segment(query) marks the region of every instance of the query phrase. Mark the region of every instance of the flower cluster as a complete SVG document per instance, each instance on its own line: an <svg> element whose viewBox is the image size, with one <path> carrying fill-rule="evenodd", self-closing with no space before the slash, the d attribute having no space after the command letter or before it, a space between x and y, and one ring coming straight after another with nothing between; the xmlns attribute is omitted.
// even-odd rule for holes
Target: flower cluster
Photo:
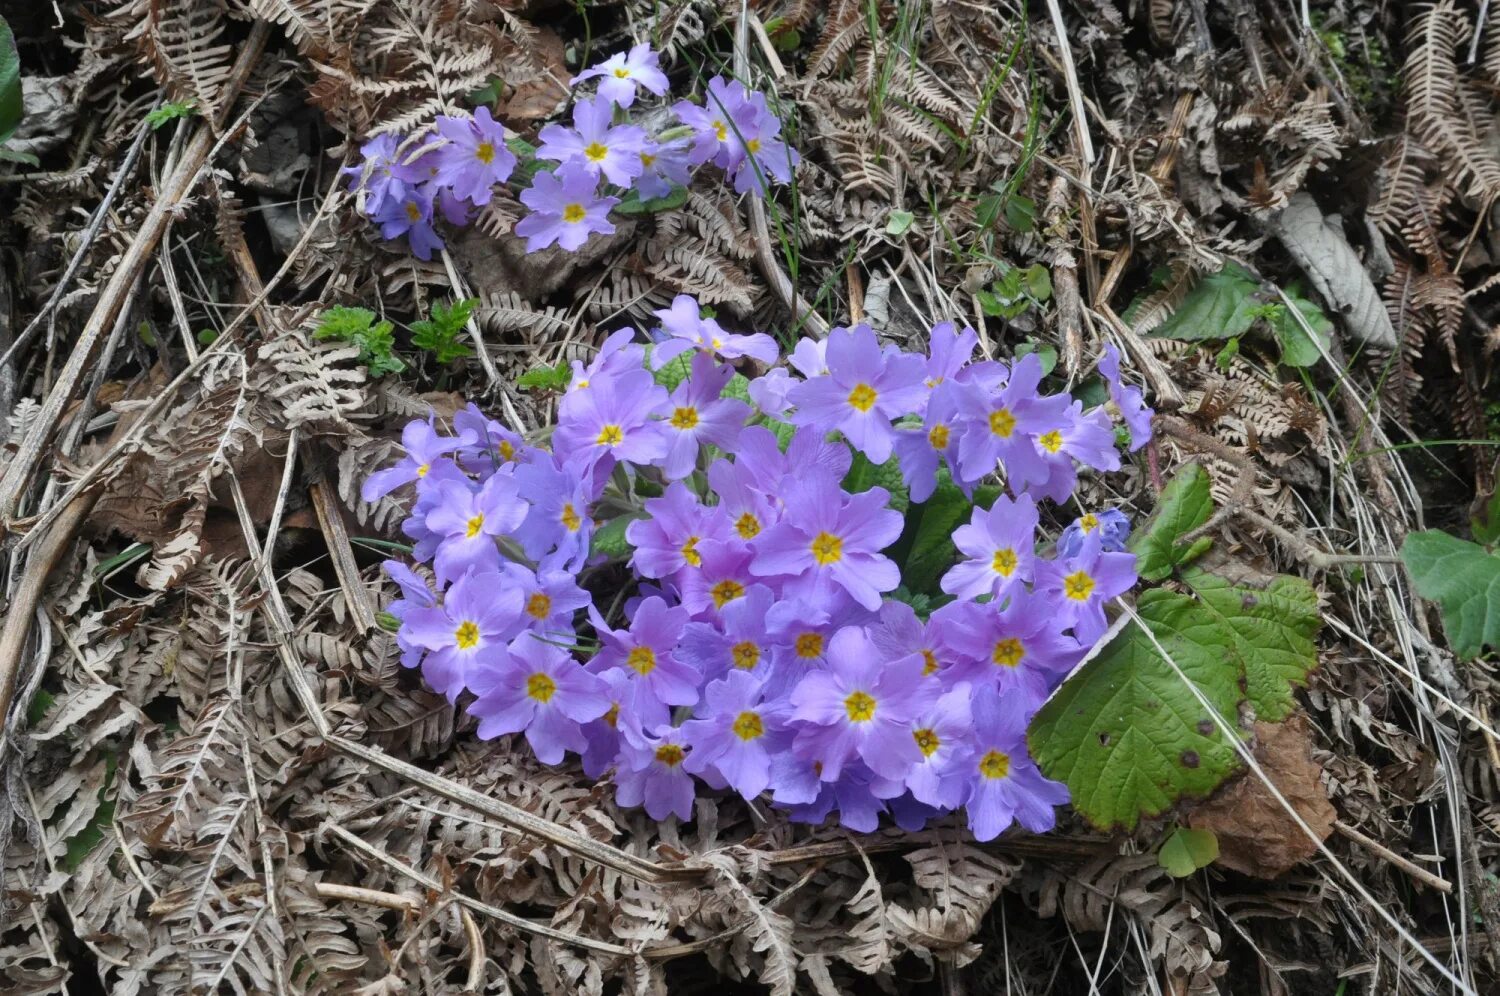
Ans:
<svg viewBox="0 0 1500 996"><path fill-rule="evenodd" d="M416 498L404 527L436 587L399 562L386 565L403 594L390 608L404 660L451 700L466 692L482 738L522 733L539 759L554 764L573 752L591 778L611 773L621 804L689 819L695 794L706 789L769 799L796 819L821 823L833 810L848 828L872 830L883 812L908 829L962 807L977 838L990 839L1014 822L1034 831L1050 829L1067 790L1042 775L1028 753L1024 732L1033 712L1106 630L1105 605L1136 581L1125 516L1111 509L1081 515L1051 543L1040 532L1042 502L1069 498L1081 466L1104 472L1120 466L1112 414L1142 443L1151 423L1138 391L1121 384L1114 353L1101 363L1112 401L1089 411L1067 394L1045 394L1040 360L974 361L975 332L937 325L926 356L882 344L868 326L835 329L823 340L802 339L783 364L769 336L731 334L682 296L660 315L649 349L630 328L610 336L590 363L576 362L546 447L524 439L469 405L444 433L431 418L405 427L405 458L367 480L368 501L413 484ZM952 535L951 564L927 597L909 597L895 551L909 517L936 493L973 496L972 510ZM856 486L882 472L891 488Z"/></svg>
<svg viewBox="0 0 1500 996"><path fill-rule="evenodd" d="M690 183L694 169L710 162L724 171L737 192L763 196L769 181L789 182L800 157L780 139L781 122L763 95L717 75L710 81L703 105L681 100L670 108L677 120L654 130L629 122L628 113L642 92L665 98L670 85L651 46L642 43L583 72L571 81L575 86L598 79L596 94L575 100L570 126L554 123L542 127L536 149L514 137L481 105L472 116L440 115L430 130L402 140L392 135L379 135L361 146L362 162L342 170L361 199L361 208L388 240L405 236L414 254L426 261L445 245L435 226L438 216L457 227L468 223L473 210L489 204L496 186L510 181L518 165L517 149L538 168L518 198L528 210L515 229L532 253L555 244L568 251L578 250L592 234L613 234L610 214L627 196L648 203Z"/></svg>

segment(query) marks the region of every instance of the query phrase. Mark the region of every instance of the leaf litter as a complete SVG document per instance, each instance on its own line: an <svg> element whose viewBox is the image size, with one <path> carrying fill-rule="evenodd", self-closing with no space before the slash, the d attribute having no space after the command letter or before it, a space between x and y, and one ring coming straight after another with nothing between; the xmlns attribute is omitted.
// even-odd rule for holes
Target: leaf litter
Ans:
<svg viewBox="0 0 1500 996"><path fill-rule="evenodd" d="M0 285L0 527L7 567L0 638L0 844L5 874L0 976L9 992L663 992L745 981L773 991L1430 992L1493 988L1500 927L1500 771L1489 613L1465 617L1447 603L1492 574L1492 554L1418 538L1434 527L1467 536L1468 498L1495 493L1493 365L1500 249L1481 220L1500 188L1500 159L1487 139L1500 35L1485 6L1443 2L1409 10L1350 0L1291 7L1082 1L1044 5L620 2L569 10L472 0L65 1L12 14L26 111L0 173L10 271ZM1025 345L1055 354L1059 382L1084 382L1104 342L1121 345L1163 416L1135 474L1086 484L1088 501L1156 515L1138 550L1165 584L1137 606L1144 624L1175 617L1177 635L1113 645L1086 667L1152 669L1157 709L1187 693L1172 669L1193 673L1256 764L1204 802L1169 792L1151 817L1126 820L1122 799L1075 793L1078 814L1055 834L977 845L953 824L915 834L808 831L738 802L701 800L692 823L657 823L615 806L610 788L474 736L471 722L416 681L378 621L398 505L359 501L361 479L389 459L402 421L476 393L523 428L545 423L549 393L514 388L527 371L564 364L681 293L693 294L738 328L816 330L868 312L898 342L943 319L968 319L999 356ZM333 180L359 143L484 99L528 133L563 114L566 78L597 54L649 37L683 79L737 61L788 105L803 165L764 218L709 183L571 257L519 253L514 194L498 195L444 258L426 264L374 238ZM1201 714L1184 724L1168 783L1245 767L1245 756ZM354 335L321 337L329 308L366 309ZM1276 659L1238 645L1251 625L1284 634Z"/></svg>

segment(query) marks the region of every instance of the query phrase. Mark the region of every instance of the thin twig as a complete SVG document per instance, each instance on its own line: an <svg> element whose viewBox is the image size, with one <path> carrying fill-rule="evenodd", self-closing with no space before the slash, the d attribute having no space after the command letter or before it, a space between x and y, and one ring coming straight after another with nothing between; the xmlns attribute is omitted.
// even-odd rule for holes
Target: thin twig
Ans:
<svg viewBox="0 0 1500 996"><path fill-rule="evenodd" d="M1453 887L1450 882L1430 872L1382 845L1353 827L1341 821L1335 821L1334 828L1340 833L1382 859L1399 868L1409 876L1446 894L1452 892Z"/></svg>

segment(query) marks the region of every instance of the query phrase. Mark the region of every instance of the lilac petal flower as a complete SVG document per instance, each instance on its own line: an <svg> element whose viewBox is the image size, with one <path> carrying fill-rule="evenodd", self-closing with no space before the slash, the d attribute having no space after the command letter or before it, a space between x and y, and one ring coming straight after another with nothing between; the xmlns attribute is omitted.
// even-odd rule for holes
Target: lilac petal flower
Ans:
<svg viewBox="0 0 1500 996"><path fill-rule="evenodd" d="M694 358L689 378L683 381L672 394L668 406L669 413L662 423L662 431L668 441L668 451L661 466L667 480L676 480L688 476L695 468L700 447L707 443L727 451L732 450L751 412L749 405L740 400L720 397L724 387L735 373L729 365L716 365L708 353L699 353Z"/></svg>
<svg viewBox="0 0 1500 996"><path fill-rule="evenodd" d="M410 642L429 651L423 663L423 674L432 688L453 702L464 688L472 688L483 672L503 664L507 657L507 642L522 628L520 589L505 586L500 576L494 573L469 573L458 579L446 592L441 606L417 609L408 613L402 622L402 630Z"/></svg>
<svg viewBox="0 0 1500 996"><path fill-rule="evenodd" d="M459 434L470 436L474 440L459 451L460 460L465 469L483 478L506 466L531 461L541 452L526 444L520 435L508 429L498 421L485 416L472 401L453 415L454 427Z"/></svg>
<svg viewBox="0 0 1500 996"><path fill-rule="evenodd" d="M788 357L790 364L807 379L828 375L829 371L826 354L828 339L816 340L804 337L800 339Z"/></svg>
<svg viewBox="0 0 1500 996"><path fill-rule="evenodd" d="M785 489L786 517L764 533L756 542L751 572L762 577L783 578L786 591L818 598L837 586L871 612L879 608L882 594L900 585L898 567L880 552L897 540L904 524L901 514L888 508L889 493L879 488L848 496L830 476L813 473L802 479L789 481Z"/></svg>
<svg viewBox="0 0 1500 996"><path fill-rule="evenodd" d="M719 612L716 622L691 622L684 629L682 638L675 652L678 658L694 667L706 681L715 681L733 672L743 672L766 682L776 668L779 656L788 651L786 645L768 632L767 616L776 597L766 585L752 585L744 596L728 603Z"/></svg>
<svg viewBox="0 0 1500 996"><path fill-rule="evenodd" d="M619 767L616 773L617 802L624 807L643 806L653 820L661 821L674 814L683 820L691 819L695 788L692 777L682 766L693 750L683 729L661 724L648 729L621 723L624 727Z"/></svg>
<svg viewBox="0 0 1500 996"><path fill-rule="evenodd" d="M534 572L518 564L507 564L502 573L521 589L524 620L527 627L538 633L570 641L575 635L574 618L577 610L592 607L592 598L586 591L578 586L574 574L566 570L546 569Z"/></svg>
<svg viewBox="0 0 1500 996"><path fill-rule="evenodd" d="M671 578L685 569L699 567L703 560L697 546L704 541L728 538L728 525L719 510L705 508L689 488L677 481L667 487L662 497L647 500L644 507L649 517L631 522L626 529L626 539L635 548L630 563L639 575L649 578Z"/></svg>
<svg viewBox="0 0 1500 996"><path fill-rule="evenodd" d="M574 128L570 129L555 123L542 128L538 136L541 143L536 152L537 159L551 160L581 168L596 180L602 174L609 182L621 187L629 187L634 178L640 176L644 168L640 157L646 141L645 131L633 125L612 126L613 106L609 100L600 98L575 102L573 113Z"/></svg>
<svg viewBox="0 0 1500 996"><path fill-rule="evenodd" d="M952 682L968 681L976 686L994 684L1004 692L1039 703L1062 679L1082 657L1086 648L1063 632L1072 620L1059 612L1051 600L1017 588L1002 609L995 603L955 602L938 609L931 621L941 627L957 659L943 674Z"/></svg>
<svg viewBox="0 0 1500 996"><path fill-rule="evenodd" d="M790 480L813 475L822 475L842 482L853 462L849 447L840 441L829 441L823 432L813 427L807 427L796 430L783 453L775 435L763 427L749 427L742 433L736 449L736 464L746 468L752 486L773 500L780 502L784 484Z"/></svg>
<svg viewBox="0 0 1500 996"><path fill-rule="evenodd" d="M633 104L638 86L658 96L664 96L669 86L667 78L660 68L659 55L649 44L642 43L633 46L628 53L617 53L574 77L571 82L572 86L595 77L600 80L598 90L599 96L620 107L627 108Z"/></svg>
<svg viewBox="0 0 1500 996"><path fill-rule="evenodd" d="M942 809L954 809L962 802L968 783L967 760L973 725L970 708L971 690L967 684L960 684L944 694L926 710L913 717L907 725L921 756L904 778L904 785L919 802Z"/></svg>
<svg viewBox="0 0 1500 996"><path fill-rule="evenodd" d="M823 761L823 780L837 780L844 765L856 756L879 776L902 779L922 755L906 724L936 700L940 690L914 670L885 668L863 628L847 626L835 633L829 645L827 669L808 673L789 694L795 720L809 725L798 731L795 749Z"/></svg>
<svg viewBox="0 0 1500 996"><path fill-rule="evenodd" d="M656 369L693 346L729 360L748 356L769 364L775 363L779 353L775 341L763 332L748 335L727 333L715 320L702 318L699 304L692 296L682 294L675 297L670 307L653 312L661 319L662 329L670 338L657 346L653 352L652 363Z"/></svg>
<svg viewBox="0 0 1500 996"><path fill-rule="evenodd" d="M553 457L518 466L514 474L521 496L530 503L530 509L515 534L524 552L543 569L579 570L586 559L595 523L589 509L591 498L588 480L572 465L559 467Z"/></svg>
<svg viewBox="0 0 1500 996"><path fill-rule="evenodd" d="M889 458L893 439L890 420L915 411L925 398L921 358L909 355L886 355L869 326L860 325L850 329L835 329L829 332L827 354L829 373L791 388L787 397L798 409L791 418L795 425L813 425L824 431L840 431L855 448L863 452L873 463L883 463Z"/></svg>
<svg viewBox="0 0 1500 996"><path fill-rule="evenodd" d="M472 445L478 440L470 433L462 430L457 437L440 436L436 430L435 416L429 415L427 420L413 419L402 430L402 445L407 455L392 467L372 473L362 486L360 495L364 501L373 503L404 484L417 482L427 477L441 457Z"/></svg>
<svg viewBox="0 0 1500 996"><path fill-rule="evenodd" d="M694 745L694 750L683 766L690 772L702 775L712 766L730 787L747 799L758 797L770 784L771 757L784 749L789 742L783 708L776 703L764 701L765 683L742 671L734 671L707 686L700 718L684 723L684 732Z"/></svg>
<svg viewBox="0 0 1500 996"><path fill-rule="evenodd" d="M479 106L471 119L442 115L436 120L436 130L447 143L437 151L437 173L434 180L440 185L451 188L454 196L478 206L488 205L495 185L506 182L518 161L506 146L504 127L493 119L487 106Z"/></svg>
<svg viewBox="0 0 1500 996"><path fill-rule="evenodd" d="M708 469L707 476L710 490L718 499L718 507L731 526L734 536L747 543L753 541L779 518L780 510L769 497L755 487L755 478L742 457L732 462L725 459L716 460ZM741 440L748 436L756 440L758 445L765 444L760 434L770 435L767 430L758 427L744 429Z"/></svg>
<svg viewBox="0 0 1500 996"><path fill-rule="evenodd" d="M962 427L959 417L957 397L951 385L943 384L928 397L923 423L913 425L898 425L895 431L893 447L903 479L908 486L911 502L924 503L936 490L938 469L945 462L951 470L955 469L957 440ZM976 483L960 481L960 485Z"/></svg>
<svg viewBox="0 0 1500 996"><path fill-rule="evenodd" d="M396 135L387 134L374 137L361 146L362 161L358 164L343 168L338 173L350 179L350 189L363 194L362 210L368 215L374 216L382 213L390 203L398 202L404 197L406 184L397 171L401 140Z"/></svg>
<svg viewBox="0 0 1500 996"><path fill-rule="evenodd" d="M759 197L764 196L770 177L782 183L791 183L793 171L800 162L800 155L780 138L781 119L768 108L764 95L757 93L749 96L753 113L741 113L735 117L736 129L725 142L739 150L734 158L737 163L730 171L735 191L740 194L751 193Z"/></svg>
<svg viewBox="0 0 1500 996"><path fill-rule="evenodd" d="M1127 552L1104 552L1099 535L1085 536L1076 556L1059 560L1039 560L1036 566L1036 590L1053 601L1055 612L1065 625L1070 623L1080 643L1089 647L1107 631L1108 625L1103 609L1104 603L1129 590L1137 580L1135 555Z"/></svg>
<svg viewBox="0 0 1500 996"><path fill-rule="evenodd" d="M644 370L626 372L617 378L593 382L587 390L578 392L567 411L560 411L553 439L554 451L567 454L583 468L590 469L602 460L620 460L640 465L652 464L665 457L668 449L667 440L652 416L668 402L667 392Z"/></svg>
<svg viewBox="0 0 1500 996"><path fill-rule="evenodd" d="M929 343L929 354L923 384L930 392L949 379L955 377L969 363L978 341L977 333L970 326L958 331L953 322L940 322L931 329Z"/></svg>
<svg viewBox="0 0 1500 996"><path fill-rule="evenodd" d="M439 580L450 580L470 569L496 568L499 564L495 538L508 534L520 526L530 508L520 497L517 483L511 475L495 474L488 478L477 490L456 481L439 482L440 502L426 517L426 527L442 537L435 560L435 569Z"/></svg>
<svg viewBox="0 0 1500 996"><path fill-rule="evenodd" d="M582 752L587 746L580 724L602 717L610 707L607 686L564 651L527 633L512 642L508 662L493 675L493 680L481 690L469 710L479 721L478 736L483 739L523 731L537 758L547 764L560 764L566 751Z"/></svg>
<svg viewBox="0 0 1500 996"><path fill-rule="evenodd" d="M592 234L613 234L616 228L608 219L609 211L619 203L619 198L598 196L597 177L580 163L567 162L551 173L542 170L535 175L530 188L521 192L518 198L533 212L516 224L514 233L527 239L527 252L537 252L555 243L567 251L577 251Z"/></svg>
<svg viewBox="0 0 1500 996"><path fill-rule="evenodd" d="M1017 431L1031 437L1043 461L1054 462L1071 458L1094 469L1106 471L1118 470L1121 462L1115 446L1113 429L1104 410L1097 408L1085 414L1081 402L1071 401L1066 394L1045 400L1053 403L1060 397L1065 403L1059 406L1054 404L1026 406L1018 415Z"/></svg>
<svg viewBox="0 0 1500 996"><path fill-rule="evenodd" d="M970 522L954 530L951 539L965 558L944 574L941 580L941 590L962 599L971 600L991 594L998 602L1021 584L1031 582L1036 530L1040 519L1034 502L1026 493L1013 500L1000 495L988 511L976 506L973 510Z"/></svg>
<svg viewBox="0 0 1500 996"><path fill-rule="evenodd" d="M688 101L680 101L672 107L682 122L693 129L692 164L698 165L711 160L727 172L734 171L745 154L744 144L733 139L734 134L743 128L742 122L750 124L758 113L745 87L738 82L715 76L709 81L704 106L699 106Z"/></svg>
<svg viewBox="0 0 1500 996"><path fill-rule="evenodd" d="M575 403L573 396L578 392L585 390L597 381L617 379L626 372L641 369L644 362L644 349L633 341L637 333L635 329L627 327L616 331L606 338L592 361L586 365L577 360L572 361L572 377L561 406L566 408Z"/></svg>
<svg viewBox="0 0 1500 996"><path fill-rule="evenodd" d="M683 607L670 607L659 596L643 599L637 608L628 630L612 631L596 613L593 620L602 645L589 667L596 672L611 669L621 670L641 684L652 697L665 705L691 705L699 701L698 685L701 677L693 667L678 660L675 652L690 615Z"/></svg>
<svg viewBox="0 0 1500 996"><path fill-rule="evenodd" d="M973 697L974 747L970 757L970 773L965 802L970 828L978 841L992 840L1015 821L1035 833L1050 831L1055 824L1055 807L1069 802L1067 786L1044 778L1026 751L1026 728L1033 707L1014 697L1006 697L993 687L980 689Z"/></svg>
<svg viewBox="0 0 1500 996"><path fill-rule="evenodd" d="M1119 412L1129 431L1130 437L1130 452L1136 452L1151 439L1152 433L1151 421L1155 412L1145 405L1141 388L1124 384L1121 377L1119 352L1113 344L1105 346L1104 353L1098 364L1099 372L1106 382L1112 404Z"/></svg>
<svg viewBox="0 0 1500 996"><path fill-rule="evenodd" d="M1056 556L1063 559L1076 557L1082 547L1083 537L1097 532L1100 538L1102 552L1124 552L1131 531L1128 517L1120 509L1107 509L1097 513L1088 512L1077 518L1065 528L1056 543Z"/></svg>
<svg viewBox="0 0 1500 996"><path fill-rule="evenodd" d="M684 572L681 578L682 606L695 618L703 619L715 617L736 600L743 598L759 579L751 574L749 567L753 554L747 546L736 539L729 541L707 540L699 544L701 563L699 570Z"/></svg>
<svg viewBox="0 0 1500 996"><path fill-rule="evenodd" d="M397 620L403 620L413 611L432 608L436 603L436 599L426 582L404 563L388 559L382 565L386 573L397 585L403 597L394 600L387 605L387 609ZM396 633L395 640L402 653L401 659L402 667L413 668L419 666L425 654L425 649L412 641L406 628L402 627Z"/></svg>
<svg viewBox="0 0 1500 996"><path fill-rule="evenodd" d="M1018 419L1025 405L1037 402L1039 385L1043 375L1040 359L1033 352L1015 362L1003 387L995 389L968 382L959 388L961 413L966 426L959 439L958 462L963 479L975 482L1002 465L1013 492L1020 492L1027 481L1045 479L1047 470L1030 437L1018 431Z"/></svg>
<svg viewBox="0 0 1500 996"><path fill-rule="evenodd" d="M640 154L642 170L633 187L642 201L666 197L676 188L688 186L691 182L690 146L686 140L676 140L665 142L647 139Z"/></svg>
<svg viewBox="0 0 1500 996"><path fill-rule="evenodd" d="M948 670L957 657L944 635L942 626L935 622L923 623L911 606L903 602L888 601L880 607L877 623L870 628L871 640L889 667L915 669L923 676L946 682Z"/></svg>
<svg viewBox="0 0 1500 996"><path fill-rule="evenodd" d="M604 715L584 725L583 732L588 745L581 755L583 770L588 777L598 779L616 763L621 750L624 729L631 726L652 729L669 721L669 709L643 691L643 687L619 670L607 670L597 675L605 684L610 705Z"/></svg>
<svg viewBox="0 0 1500 996"><path fill-rule="evenodd" d="M791 405L787 397L790 390L797 382L792 379L787 370L781 367L775 367L762 376L751 380L746 388L749 396L759 410L769 418L783 419Z"/></svg>
<svg viewBox="0 0 1500 996"><path fill-rule="evenodd" d="M434 191L429 185L415 185L407 184L399 196L388 199L379 212L372 215L372 220L380 226L382 237L390 240L406 235L413 254L424 261L430 261L435 252L444 248L444 243L433 227Z"/></svg>
<svg viewBox="0 0 1500 996"><path fill-rule="evenodd" d="M887 810L886 798L901 794L900 781L880 778L864 766L856 763L847 766L838 780L821 783L821 790L816 798L808 804L791 806L788 810L789 819L814 825L822 823L832 811L837 810L840 825L857 832L872 832L878 828L880 815Z"/></svg>

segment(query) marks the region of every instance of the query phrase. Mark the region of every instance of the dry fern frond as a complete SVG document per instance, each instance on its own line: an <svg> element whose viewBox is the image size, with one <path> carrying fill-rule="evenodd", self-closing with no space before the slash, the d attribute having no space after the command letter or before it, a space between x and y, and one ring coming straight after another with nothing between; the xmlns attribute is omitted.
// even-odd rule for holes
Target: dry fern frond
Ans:
<svg viewBox="0 0 1500 996"><path fill-rule="evenodd" d="M1450 0L1443 0L1415 14L1408 35L1408 55L1403 72L1411 125L1424 144L1438 153L1441 166L1455 185L1471 196L1490 203L1500 196L1500 159L1486 146L1484 135L1488 128L1471 106L1470 83L1460 72L1456 55L1467 42L1471 29L1469 14L1457 9Z"/></svg>
<svg viewBox="0 0 1500 996"><path fill-rule="evenodd" d="M192 99L209 120L217 118L222 110L221 92L231 73L232 48L223 38L227 8L223 0L130 0L112 15L122 23L134 25L124 37L135 44L159 81L168 87L178 99Z"/></svg>

